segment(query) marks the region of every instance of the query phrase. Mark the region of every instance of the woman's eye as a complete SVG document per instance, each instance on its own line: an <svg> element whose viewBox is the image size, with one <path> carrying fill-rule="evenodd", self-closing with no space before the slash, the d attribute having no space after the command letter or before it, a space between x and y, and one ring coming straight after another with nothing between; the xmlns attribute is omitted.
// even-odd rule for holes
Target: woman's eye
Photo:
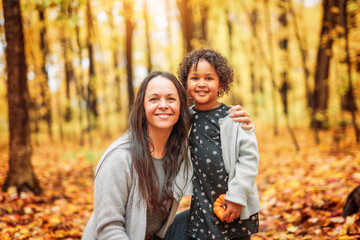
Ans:
<svg viewBox="0 0 360 240"><path fill-rule="evenodd" d="M154 102L157 101L157 98L150 98L149 100L150 102Z"/></svg>

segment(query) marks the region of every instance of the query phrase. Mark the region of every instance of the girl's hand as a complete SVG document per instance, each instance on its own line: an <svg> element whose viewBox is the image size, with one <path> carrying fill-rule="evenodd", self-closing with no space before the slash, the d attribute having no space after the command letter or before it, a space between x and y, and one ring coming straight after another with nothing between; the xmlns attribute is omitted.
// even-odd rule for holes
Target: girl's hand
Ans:
<svg viewBox="0 0 360 240"><path fill-rule="evenodd" d="M246 130L248 130L252 129L254 125L252 123L249 115L244 108L239 105L234 106L230 105L231 108L230 108L228 112L231 118L235 118L233 120L236 122L243 122L247 124L248 125L241 125L242 128Z"/></svg>
<svg viewBox="0 0 360 240"><path fill-rule="evenodd" d="M234 203L229 201L225 200L221 203L221 206L225 205L226 209L226 211L221 221L225 221L228 223L232 222L233 220L239 217L242 209L242 205Z"/></svg>

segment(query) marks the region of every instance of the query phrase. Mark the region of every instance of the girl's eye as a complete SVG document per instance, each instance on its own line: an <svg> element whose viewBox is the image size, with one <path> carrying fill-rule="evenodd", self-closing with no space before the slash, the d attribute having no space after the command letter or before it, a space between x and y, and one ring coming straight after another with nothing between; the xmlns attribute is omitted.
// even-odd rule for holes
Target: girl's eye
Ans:
<svg viewBox="0 0 360 240"><path fill-rule="evenodd" d="M206 78L206 80L213 80L211 79L213 78L210 77Z"/></svg>
<svg viewBox="0 0 360 240"><path fill-rule="evenodd" d="M191 80L195 80L195 81L199 79L198 77L192 77Z"/></svg>

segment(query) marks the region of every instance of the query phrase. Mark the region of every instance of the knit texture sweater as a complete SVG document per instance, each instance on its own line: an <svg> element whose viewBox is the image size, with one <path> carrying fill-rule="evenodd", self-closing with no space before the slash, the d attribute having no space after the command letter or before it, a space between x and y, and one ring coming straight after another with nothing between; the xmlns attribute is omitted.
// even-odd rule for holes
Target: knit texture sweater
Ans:
<svg viewBox="0 0 360 240"><path fill-rule="evenodd" d="M128 240L144 240L146 231L147 207L138 187L138 179L135 170L132 175L131 166L131 158L129 150L130 144L130 134L126 133L110 145L101 158L97 166L95 175L94 198L94 209L90 219L85 228L82 239L87 240L91 240L96 239L100 240L104 239L109 240L115 239ZM165 222L156 235L163 238L167 229L173 221L180 201L183 195L191 195L192 191L191 179L193 170L191 166L186 170L184 163L175 179L173 187L174 200L168 216Z"/></svg>

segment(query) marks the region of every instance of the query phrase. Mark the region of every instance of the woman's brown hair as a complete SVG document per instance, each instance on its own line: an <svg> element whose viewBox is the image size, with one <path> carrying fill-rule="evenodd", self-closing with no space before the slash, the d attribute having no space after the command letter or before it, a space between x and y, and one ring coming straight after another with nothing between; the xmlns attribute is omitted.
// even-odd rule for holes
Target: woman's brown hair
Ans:
<svg viewBox="0 0 360 240"><path fill-rule="evenodd" d="M185 161L187 167L189 163L188 156L188 132L190 125L191 117L188 109L186 95L184 88L174 75L168 72L154 71L145 78L140 86L129 116L129 128L131 135L130 151L132 159L132 169L136 171L138 179L138 186L142 195L146 202L149 209L151 210L160 208L166 212L171 207L173 196L173 186L174 180L180 169L181 164ZM144 104L145 93L149 82L157 76L161 76L171 81L175 86L178 92L180 100L180 115L178 120L173 127L165 148L165 154L163 160L163 165L165 176L165 183L163 189L159 189L159 181L153 159L150 152L149 146L151 146L152 142L147 132L147 122ZM159 196L163 197L164 201L159 207Z"/></svg>

